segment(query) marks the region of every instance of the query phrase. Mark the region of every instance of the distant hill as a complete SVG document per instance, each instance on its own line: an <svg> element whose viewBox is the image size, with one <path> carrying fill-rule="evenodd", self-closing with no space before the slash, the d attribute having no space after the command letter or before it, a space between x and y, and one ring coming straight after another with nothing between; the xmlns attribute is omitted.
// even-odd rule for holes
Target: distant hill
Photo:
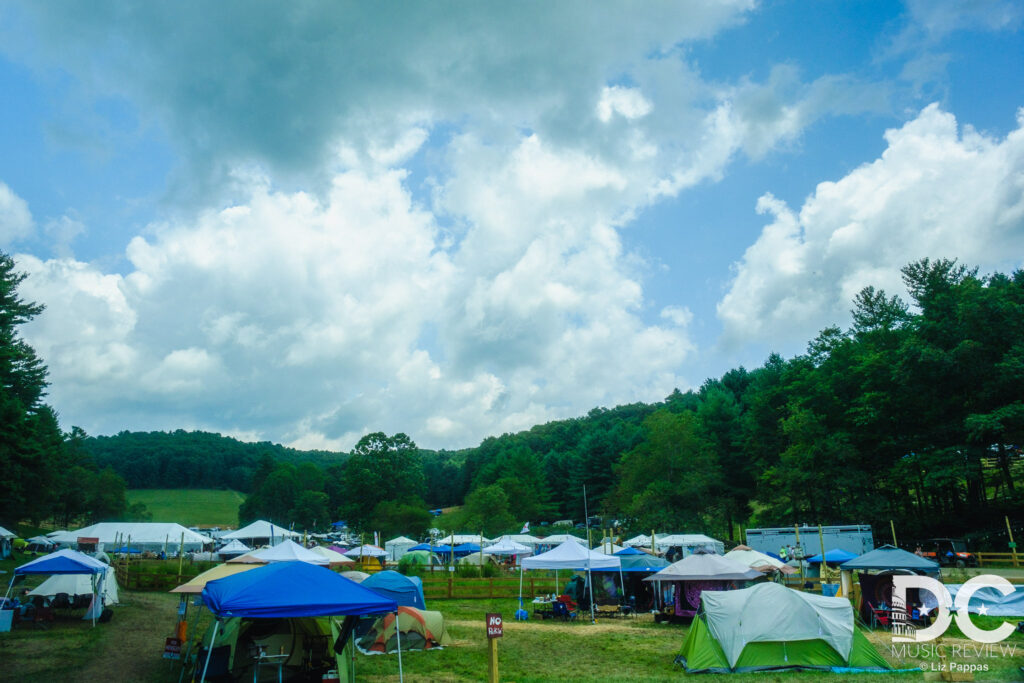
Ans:
<svg viewBox="0 0 1024 683"><path fill-rule="evenodd" d="M278 462L312 462L323 467L344 462L348 454L323 451L302 451L269 442L249 443L215 433L178 430L173 432L122 432L113 436L88 437L82 446L93 455L101 468L109 466L126 480L129 489L231 489L244 492L249 490L253 473L266 455Z"/></svg>
<svg viewBox="0 0 1024 683"><path fill-rule="evenodd" d="M175 522L184 526L198 526L207 527L214 526L238 528L238 508L244 500L244 495L235 490L193 489L137 489L126 492L129 505L140 503L145 505L153 522Z"/></svg>

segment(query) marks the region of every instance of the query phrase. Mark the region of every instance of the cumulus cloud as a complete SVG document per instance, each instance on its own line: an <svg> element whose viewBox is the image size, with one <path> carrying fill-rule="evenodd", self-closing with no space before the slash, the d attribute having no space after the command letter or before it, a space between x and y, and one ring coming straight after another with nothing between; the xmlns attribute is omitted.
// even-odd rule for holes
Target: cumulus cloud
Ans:
<svg viewBox="0 0 1024 683"><path fill-rule="evenodd" d="M614 229L597 221L598 213L535 227L521 221L536 214L501 216L506 205L468 210L473 232L452 246L432 215L412 200L401 170L352 171L336 175L326 199L272 189L267 180L252 176L248 201L219 211L207 211L193 221L152 226L152 237L135 237L126 253L132 268L123 275L104 274L94 266L69 259L42 260L20 255L18 264L30 274L25 295L54 304L25 330L51 367L54 403L73 415L92 415L91 429L109 432L144 414L150 428L202 427L269 437L304 446L347 447L368 430L406 431L426 446L464 445L495 431L523 428L552 417L582 412L596 404L664 396L679 382L673 371L692 349L683 312L671 311L660 326L642 322L642 291ZM622 184L619 175L595 163L589 171L569 172L580 159L559 157L527 139L494 184L512 179L508 203L552 207L586 202L586 194ZM97 415L97 404L117 409Z"/></svg>
<svg viewBox="0 0 1024 683"><path fill-rule="evenodd" d="M886 131L887 148L877 160L859 167L838 181L820 183L798 212L767 193L758 202L757 211L772 218L738 264L731 288L717 306L727 344L761 339L804 341L829 324L846 324L852 297L867 284L904 294L898 269L922 257L949 257L987 269L1020 267L1024 246L1024 112L1018 113L1018 127L1002 139L986 136L967 126L959 131L954 117L932 104L901 128Z"/></svg>
<svg viewBox="0 0 1024 683"><path fill-rule="evenodd" d="M31 235L34 229L34 223L27 203L10 189L6 184L0 181L0 245L8 246L12 243Z"/></svg>

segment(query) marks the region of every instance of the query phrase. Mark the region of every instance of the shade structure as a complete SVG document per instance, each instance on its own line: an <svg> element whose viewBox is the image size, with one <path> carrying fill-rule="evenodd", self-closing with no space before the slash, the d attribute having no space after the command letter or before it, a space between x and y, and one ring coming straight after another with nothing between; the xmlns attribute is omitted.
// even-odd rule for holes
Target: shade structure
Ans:
<svg viewBox="0 0 1024 683"><path fill-rule="evenodd" d="M350 558L373 557L384 557L388 554L386 551L377 546L365 544L353 548L343 553Z"/></svg>
<svg viewBox="0 0 1024 683"><path fill-rule="evenodd" d="M107 572L108 565L80 552L69 549L62 549L38 558L14 569L14 575L43 574L98 574Z"/></svg>
<svg viewBox="0 0 1024 683"><path fill-rule="evenodd" d="M345 556L344 554L326 547L318 546L311 549L310 551L327 559L330 566L348 565L353 564L355 561Z"/></svg>
<svg viewBox="0 0 1024 683"><path fill-rule="evenodd" d="M144 550L157 551L173 547L176 551L183 541L185 551L200 550L204 544L210 543L211 539L206 536L190 530L179 524L151 522L144 523L105 522L95 524L76 530L69 531L50 537L53 542L69 545L77 544L79 538L97 538L99 543L109 548L126 544L130 541L130 547L134 550Z"/></svg>
<svg viewBox="0 0 1024 683"><path fill-rule="evenodd" d="M328 565L330 560L305 548L290 539L286 539L275 546L248 553L248 557L255 561L268 563L289 562L303 562L318 565Z"/></svg>
<svg viewBox="0 0 1024 683"><path fill-rule="evenodd" d="M249 552L252 550L238 539L234 539L218 550L217 553L222 560L227 560Z"/></svg>
<svg viewBox="0 0 1024 683"><path fill-rule="evenodd" d="M382 596L325 568L302 562L285 562L265 565L246 572L208 582L202 592L202 599L211 612L219 617L276 618L377 614L397 610L397 601Z"/></svg>
<svg viewBox="0 0 1024 683"><path fill-rule="evenodd" d="M499 538L497 542L484 548L482 552L487 555L508 556L532 554L533 551L531 547L524 545L513 540L507 535Z"/></svg>
<svg viewBox="0 0 1024 683"><path fill-rule="evenodd" d="M829 564L842 564L858 557L858 555L839 548L834 548L825 552L824 557L824 561ZM822 561L822 556L820 553L807 559L807 562L813 564L820 564Z"/></svg>
<svg viewBox="0 0 1024 683"><path fill-rule="evenodd" d="M92 574L63 574L51 576L34 589L30 591L29 595L51 597L60 594L65 594L69 596L82 596L89 595L94 593ZM103 580L103 601L105 605L119 604L119 592L117 582L113 570L108 567L108 572Z"/></svg>
<svg viewBox="0 0 1024 683"><path fill-rule="evenodd" d="M275 541L279 539L301 537L301 534L289 530L273 524L264 520L258 520L240 529L222 535L221 538L228 540L236 539L246 541L260 540L265 542L271 539Z"/></svg>
<svg viewBox="0 0 1024 683"><path fill-rule="evenodd" d="M628 546L611 554L613 554L622 557L622 556L639 555L645 555L648 554L631 546Z"/></svg>
<svg viewBox="0 0 1024 683"><path fill-rule="evenodd" d="M884 570L901 569L931 573L938 572L940 567L938 563L890 545L883 545L856 558L840 565L840 569L845 571L874 569L875 570Z"/></svg>
<svg viewBox="0 0 1024 683"><path fill-rule="evenodd" d="M481 535L477 534L452 534L448 536L437 540L436 545L448 545L457 546L466 543L474 543L479 544L481 541ZM492 540L484 537L482 539L485 544Z"/></svg>
<svg viewBox="0 0 1024 683"><path fill-rule="evenodd" d="M462 556L474 553L479 553L481 550L479 543L467 543L469 542L457 545L452 549L456 556Z"/></svg>
<svg viewBox="0 0 1024 683"><path fill-rule="evenodd" d="M589 549L573 541L566 541L549 551L523 560L521 565L526 569L559 569L578 570L606 568L617 570L622 565L619 557L606 555Z"/></svg>
<svg viewBox="0 0 1024 683"><path fill-rule="evenodd" d="M640 552L641 553L635 554L616 555L620 559L621 565L620 570L625 573L635 572L654 573L659 571L669 566L669 562L665 559ZM593 571L618 571L615 569L610 569L600 568Z"/></svg>
<svg viewBox="0 0 1024 683"><path fill-rule="evenodd" d="M785 574L795 574L797 570L778 559L745 546L739 546L724 555L726 559L732 560L761 572L779 571Z"/></svg>
<svg viewBox="0 0 1024 683"><path fill-rule="evenodd" d="M625 549L624 547L616 544L600 544L593 549L604 554L614 555L620 551Z"/></svg>
<svg viewBox="0 0 1024 683"><path fill-rule="evenodd" d="M724 554L724 546L723 542L702 534L673 534L655 538L654 547L658 552L663 552L673 547L680 547L685 555L702 551Z"/></svg>
<svg viewBox="0 0 1024 683"><path fill-rule="evenodd" d="M17 537L17 534L1 526L0 527L0 539L12 539Z"/></svg>
<svg viewBox="0 0 1024 683"><path fill-rule="evenodd" d="M426 609L422 586L422 581L419 577L402 575L398 572L387 570L371 575L362 581L361 585L397 602L401 606L413 607L422 610Z"/></svg>
<svg viewBox="0 0 1024 683"><path fill-rule="evenodd" d="M538 540L538 544L541 545L554 547L567 541L571 541L581 545L586 546L587 542L586 539L569 534L555 534Z"/></svg>
<svg viewBox="0 0 1024 683"><path fill-rule="evenodd" d="M340 573L341 576L346 578L356 583L360 583L371 575L361 571L355 570L348 570Z"/></svg>
<svg viewBox="0 0 1024 683"><path fill-rule="evenodd" d="M408 550L417 545L417 541L403 536L399 536L385 542L385 549L387 552L387 556L390 561L398 561Z"/></svg>
<svg viewBox="0 0 1024 683"><path fill-rule="evenodd" d="M229 563L225 563L212 568L203 572L195 577L171 590L171 593L197 594L201 593L206 584L211 581L254 569L261 565L257 564L239 563L233 564Z"/></svg>
<svg viewBox="0 0 1024 683"><path fill-rule="evenodd" d="M721 556L709 554L694 554L676 562L644 580L649 581L717 581L752 580L763 576L761 572Z"/></svg>
<svg viewBox="0 0 1024 683"><path fill-rule="evenodd" d="M644 547L651 547L651 536L641 534L624 541L621 545L635 547L639 546Z"/></svg>

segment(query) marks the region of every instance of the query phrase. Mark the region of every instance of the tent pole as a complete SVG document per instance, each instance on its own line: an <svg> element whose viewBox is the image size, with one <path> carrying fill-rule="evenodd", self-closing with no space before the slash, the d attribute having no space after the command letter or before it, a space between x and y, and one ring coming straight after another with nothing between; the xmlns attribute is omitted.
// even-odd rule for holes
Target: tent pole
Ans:
<svg viewBox="0 0 1024 683"><path fill-rule="evenodd" d="M520 571L519 594L519 606L521 610L523 606L522 592L523 586L523 568L520 563Z"/></svg>
<svg viewBox="0 0 1024 683"><path fill-rule="evenodd" d="M400 683L404 680L403 675L401 645L399 616L400 612L397 608L395 614L396 638L398 654L399 678Z"/></svg>
<svg viewBox="0 0 1024 683"><path fill-rule="evenodd" d="M12 573L11 579L4 597L4 603L6 606L6 601L9 596L13 586L14 579L16 578L17 574Z"/></svg>
<svg viewBox="0 0 1024 683"><path fill-rule="evenodd" d="M214 627L210 642L206 659L204 664L203 671L200 679L200 683L205 683L205 676L207 672L212 653L213 646L215 642L216 635L219 625L219 618L215 620Z"/></svg>
<svg viewBox="0 0 1024 683"><path fill-rule="evenodd" d="M591 613L592 623L596 623L594 607L593 592L593 588L592 575L590 567L590 561L588 558L587 565L587 572L589 587L590 605L590 609Z"/></svg>

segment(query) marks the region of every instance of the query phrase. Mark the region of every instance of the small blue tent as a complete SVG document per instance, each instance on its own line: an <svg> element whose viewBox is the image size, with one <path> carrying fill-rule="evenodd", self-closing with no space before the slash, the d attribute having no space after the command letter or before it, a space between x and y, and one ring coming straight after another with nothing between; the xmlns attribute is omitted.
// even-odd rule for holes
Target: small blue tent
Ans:
<svg viewBox="0 0 1024 683"><path fill-rule="evenodd" d="M825 552L824 559L827 564L841 564L857 558L858 555L842 549L834 548ZM822 562L822 556L820 553L807 559L807 563L818 564Z"/></svg>
<svg viewBox="0 0 1024 683"><path fill-rule="evenodd" d="M644 555L648 554L631 546L629 546L613 553L614 555L619 556L625 556Z"/></svg>
<svg viewBox="0 0 1024 683"><path fill-rule="evenodd" d="M376 614L396 611L397 603L325 568L303 562L283 562L270 564L245 572L208 582L202 592L202 599L211 612L219 617L243 617L258 618L330 616Z"/></svg>
<svg viewBox="0 0 1024 683"><path fill-rule="evenodd" d="M373 574L362 582L360 586L374 591L387 598L392 599L400 606L414 607L422 610L426 610L421 578L413 576L407 576L395 571L387 570Z"/></svg>

